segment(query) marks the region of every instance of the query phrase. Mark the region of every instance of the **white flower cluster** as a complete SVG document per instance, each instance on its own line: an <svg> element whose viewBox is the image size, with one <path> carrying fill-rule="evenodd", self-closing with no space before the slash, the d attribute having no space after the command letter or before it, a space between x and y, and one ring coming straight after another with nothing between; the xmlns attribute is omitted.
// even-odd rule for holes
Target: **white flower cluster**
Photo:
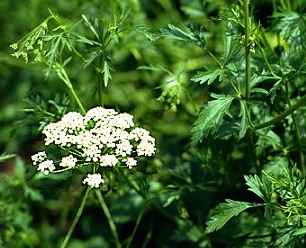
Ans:
<svg viewBox="0 0 306 248"><path fill-rule="evenodd" d="M88 174L86 178L83 181L83 183L88 185L89 187L94 188L99 188L100 184L104 183L104 181L99 173L95 173L97 174Z"/></svg>
<svg viewBox="0 0 306 248"><path fill-rule="evenodd" d="M58 165L65 168L70 169L82 164L95 164L104 167L112 167L118 165L124 165L131 168L137 165L137 158L144 156L152 156L155 152L155 140L146 129L134 127L133 116L126 113L119 113L112 109L108 109L101 107L96 107L91 109L83 116L76 112L71 112L64 115L60 121L48 124L43 130L45 137L45 145L55 145L65 151L68 155L62 158ZM38 169L46 174L55 170L55 162L49 161L45 152L40 152L32 156L33 164L38 165ZM89 185L93 178L88 176L83 182Z"/></svg>

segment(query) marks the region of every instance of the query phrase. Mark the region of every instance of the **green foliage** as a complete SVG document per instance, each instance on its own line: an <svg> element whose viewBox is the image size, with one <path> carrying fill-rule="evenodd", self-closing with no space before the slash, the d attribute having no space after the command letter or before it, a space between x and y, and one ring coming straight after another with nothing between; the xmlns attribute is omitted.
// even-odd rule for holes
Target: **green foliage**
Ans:
<svg viewBox="0 0 306 248"><path fill-rule="evenodd" d="M220 229L233 217L238 215L245 210L256 206L256 205L246 202L236 201L230 200L226 200L226 202L220 204L212 211L211 216L207 223L207 232L211 232L216 231Z"/></svg>
<svg viewBox="0 0 306 248"><path fill-rule="evenodd" d="M103 1L19 0L13 2L5 0L0 2L2 37L0 41L0 164L0 247L58 247L66 234L79 206L84 188L80 183L82 173L48 176L36 175L30 161L30 155L40 150L42 141L40 130L47 124L61 118L68 111L81 111L80 103L86 108L99 105L132 113L136 120L152 133L157 142L157 156L144 165L142 161L137 168L127 173L119 168L113 173L107 171L102 192L118 232L122 247L215 247L236 248L305 247L306 208L305 119L306 43L305 0L262 1L188 0L167 1L107 0ZM71 238L70 247L114 247L115 243L106 217L100 210L98 201L90 194L81 218Z"/></svg>
<svg viewBox="0 0 306 248"><path fill-rule="evenodd" d="M205 107L202 110L199 115L199 117L195 123L192 131L193 133L192 140L193 138L193 143L197 143L202 141L202 139L208 137L209 135L213 135L217 132L223 121L224 117L228 112L232 102L234 99L233 97L223 96L216 96L216 100L209 101Z"/></svg>
<svg viewBox="0 0 306 248"><path fill-rule="evenodd" d="M263 175L261 179L256 175L252 176L245 176L246 185L250 186L249 187L248 191L249 190L254 193L261 198L266 202L270 202L271 200L272 185L270 181Z"/></svg>
<svg viewBox="0 0 306 248"><path fill-rule="evenodd" d="M222 71L221 69L217 69L217 70L201 72L199 74L192 78L192 81L196 82L200 82L198 83L203 84L207 82L208 85L211 85L216 79L220 78L220 80L222 80L221 75L222 77Z"/></svg>

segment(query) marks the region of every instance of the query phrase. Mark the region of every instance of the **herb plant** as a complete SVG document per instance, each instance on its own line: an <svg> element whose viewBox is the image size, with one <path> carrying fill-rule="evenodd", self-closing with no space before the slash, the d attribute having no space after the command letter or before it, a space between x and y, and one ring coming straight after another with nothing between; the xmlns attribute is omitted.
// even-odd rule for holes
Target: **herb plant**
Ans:
<svg viewBox="0 0 306 248"><path fill-rule="evenodd" d="M132 0L82 3L76 0L72 0L68 7L60 1L44 3L34 0L33 20L24 15L25 5L18 6L16 16L33 28L30 32L23 30L18 22L9 24L6 32L13 56L8 56L9 50L0 54L0 61L5 69L3 81L12 82L14 89L0 113L4 125L0 134L3 150L0 161L4 166L0 191L0 217L0 244L4 247L238 247L305 247L306 228L305 93L306 67L306 2L302 0L241 0L237 1L215 0L136 1ZM7 13L6 22L10 23L10 5L4 1L0 6L1 13ZM3 89L8 91L8 84L3 84ZM8 47L4 40L0 47ZM14 131L14 139L7 134Z"/></svg>

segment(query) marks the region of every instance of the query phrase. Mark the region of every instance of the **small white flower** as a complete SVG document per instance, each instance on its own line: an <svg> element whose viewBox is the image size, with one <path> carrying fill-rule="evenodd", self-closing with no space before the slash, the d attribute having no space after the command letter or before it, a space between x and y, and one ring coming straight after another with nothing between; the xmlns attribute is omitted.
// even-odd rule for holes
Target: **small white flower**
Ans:
<svg viewBox="0 0 306 248"><path fill-rule="evenodd" d="M100 184L104 183L104 181L99 173L95 173L97 174L88 174L86 178L83 180L83 184L87 184L90 187L95 188L99 188Z"/></svg>
<svg viewBox="0 0 306 248"><path fill-rule="evenodd" d="M151 139L143 139L145 140L141 140L141 141L137 147L137 155L140 156L150 156L154 155L155 151L155 141Z"/></svg>
<svg viewBox="0 0 306 248"><path fill-rule="evenodd" d="M133 117L133 116L127 113L122 113L115 116L115 117L111 119L109 123L111 126L123 129L127 129L132 127L134 126Z"/></svg>
<svg viewBox="0 0 306 248"><path fill-rule="evenodd" d="M47 156L45 152L43 150L42 152L38 152L38 153L31 156L32 162L33 160L33 165L36 165L46 160L47 160Z"/></svg>
<svg viewBox="0 0 306 248"><path fill-rule="evenodd" d="M130 155L132 152L133 147L128 140L122 140L121 142L116 145L116 154L120 155L118 156L123 156L123 157L127 155Z"/></svg>
<svg viewBox="0 0 306 248"><path fill-rule="evenodd" d="M139 141L141 139L145 139L149 137L150 137L150 135L148 131L142 128L138 128L139 127L135 128L135 129L131 131L130 135L130 139L134 139L135 141Z"/></svg>
<svg viewBox="0 0 306 248"><path fill-rule="evenodd" d="M50 171L51 172L54 171L56 169L54 164L52 160L47 160L45 161L40 163L38 166L37 170L45 174L46 175L48 175Z"/></svg>
<svg viewBox="0 0 306 248"><path fill-rule="evenodd" d="M131 157L128 157L126 160L126 164L129 169L131 169L137 165L137 160Z"/></svg>
<svg viewBox="0 0 306 248"><path fill-rule="evenodd" d="M112 116L118 113L116 111L112 109L108 109L101 107L96 107L91 109L86 113L85 117L85 121L87 122L91 120L97 121L99 120L103 120L107 117Z"/></svg>
<svg viewBox="0 0 306 248"><path fill-rule="evenodd" d="M62 125L66 128L75 129L80 128L84 128L84 120L83 116L79 113L75 112L69 112L62 117L61 121Z"/></svg>
<svg viewBox="0 0 306 248"><path fill-rule="evenodd" d="M108 166L112 167L116 165L118 161L118 160L115 155L104 155L100 157L100 165L104 167Z"/></svg>
<svg viewBox="0 0 306 248"><path fill-rule="evenodd" d="M76 166L77 159L74 156L70 155L69 156L63 157L59 165L59 166L64 167L72 168Z"/></svg>

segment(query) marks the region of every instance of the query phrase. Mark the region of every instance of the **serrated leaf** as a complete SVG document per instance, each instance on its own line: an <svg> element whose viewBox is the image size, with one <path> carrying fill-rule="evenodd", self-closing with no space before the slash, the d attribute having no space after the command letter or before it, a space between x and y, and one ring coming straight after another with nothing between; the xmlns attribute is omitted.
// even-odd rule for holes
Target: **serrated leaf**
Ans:
<svg viewBox="0 0 306 248"><path fill-rule="evenodd" d="M279 80L280 78L281 77L266 75L254 75L251 80L250 83L251 87L255 87L257 84L262 83L267 80Z"/></svg>
<svg viewBox="0 0 306 248"><path fill-rule="evenodd" d="M168 37L174 39L182 41L197 41L197 40L193 35L191 32L185 31L180 28L173 25L169 24L167 28L162 29L161 31L163 35Z"/></svg>
<svg viewBox="0 0 306 248"><path fill-rule="evenodd" d="M222 228L229 220L235 216L239 215L239 214L247 209L258 206L254 204L247 202L236 201L230 200L226 200L226 202L224 203L219 204L215 209L213 209L212 213L207 223L207 232L210 233L218 230Z"/></svg>
<svg viewBox="0 0 306 248"><path fill-rule="evenodd" d="M192 129L192 142L195 144L201 142L203 138L207 137L208 135L212 135L216 133L221 125L223 121L223 119L226 113L229 109L232 102L234 98L231 96L222 96L215 100L209 101L207 105L203 108L199 115L199 116L194 125Z"/></svg>
<svg viewBox="0 0 306 248"><path fill-rule="evenodd" d="M219 76L220 78L222 74L222 70L220 69L215 69L217 70L212 70L203 72L199 72L198 74L191 79L192 81L197 82L201 84L208 83L208 85L212 84Z"/></svg>
<svg viewBox="0 0 306 248"><path fill-rule="evenodd" d="M262 178L260 178L256 175L251 175L249 176L245 176L246 185L249 186L248 190L254 193L266 202L270 202L271 197L272 193L272 185L271 183L265 175L262 176Z"/></svg>

